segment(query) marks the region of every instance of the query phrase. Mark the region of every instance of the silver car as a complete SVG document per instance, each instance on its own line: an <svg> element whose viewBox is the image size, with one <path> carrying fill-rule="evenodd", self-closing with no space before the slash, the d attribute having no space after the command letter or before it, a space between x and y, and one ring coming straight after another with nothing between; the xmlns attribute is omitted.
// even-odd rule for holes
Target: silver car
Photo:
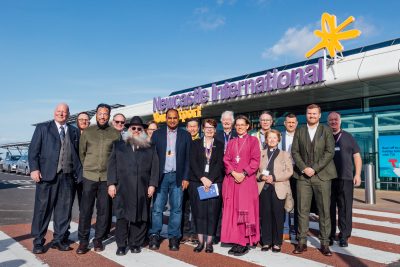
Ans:
<svg viewBox="0 0 400 267"><path fill-rule="evenodd" d="M29 175L30 173L29 165L28 161L28 157L27 155L23 155L17 162L16 171L17 174L22 173L20 174Z"/></svg>
<svg viewBox="0 0 400 267"><path fill-rule="evenodd" d="M3 162L2 170L3 172L6 171L10 173L16 171L17 162L21 157L21 155L8 155Z"/></svg>

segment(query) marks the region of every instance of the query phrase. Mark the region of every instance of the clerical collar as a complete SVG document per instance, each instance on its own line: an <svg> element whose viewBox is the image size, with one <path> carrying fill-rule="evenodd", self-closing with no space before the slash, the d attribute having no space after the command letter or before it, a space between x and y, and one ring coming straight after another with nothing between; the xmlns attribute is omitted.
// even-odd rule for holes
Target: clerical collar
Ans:
<svg viewBox="0 0 400 267"><path fill-rule="evenodd" d="M276 150L276 148L270 148L269 151L272 152Z"/></svg>
<svg viewBox="0 0 400 267"><path fill-rule="evenodd" d="M238 135L239 138L243 138L248 135L246 134L248 133L246 133L242 135Z"/></svg>

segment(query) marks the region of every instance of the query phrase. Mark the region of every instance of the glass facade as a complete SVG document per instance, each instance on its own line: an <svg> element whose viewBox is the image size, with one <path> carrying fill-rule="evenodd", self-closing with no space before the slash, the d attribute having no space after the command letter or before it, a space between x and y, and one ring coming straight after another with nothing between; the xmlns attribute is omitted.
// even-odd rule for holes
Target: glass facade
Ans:
<svg viewBox="0 0 400 267"><path fill-rule="evenodd" d="M379 172L378 141L380 136L391 135L400 135L400 94L393 94L384 96L352 99L334 102L322 103L316 103L321 106L322 114L320 122L326 124L329 112L336 111L340 113L342 117L342 128L352 134L360 147L363 164L368 163L374 164L376 172L376 188L383 190L400 190L400 177L380 177ZM273 127L281 131L284 130L284 122L286 114L291 113L296 113L300 126L306 124L305 111L307 105L297 106L270 110L274 114L275 122ZM244 115L248 116L252 123L253 129L259 129L259 116L262 111L247 112ZM362 186L364 186L364 176L362 173ZM218 121L220 117L215 117Z"/></svg>

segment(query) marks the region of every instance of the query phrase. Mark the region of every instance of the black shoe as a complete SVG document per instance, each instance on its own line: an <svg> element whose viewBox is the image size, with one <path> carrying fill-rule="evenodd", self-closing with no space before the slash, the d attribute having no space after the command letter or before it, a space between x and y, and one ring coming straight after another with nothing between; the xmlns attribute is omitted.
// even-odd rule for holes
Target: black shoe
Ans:
<svg viewBox="0 0 400 267"><path fill-rule="evenodd" d="M301 254L306 251L307 251L307 245L305 244L297 244L295 250L291 253L296 254Z"/></svg>
<svg viewBox="0 0 400 267"><path fill-rule="evenodd" d="M64 243L60 241L56 241L58 242L52 242L51 244L51 248L54 249L58 249L60 251L69 251L73 249L69 246L70 245Z"/></svg>
<svg viewBox="0 0 400 267"><path fill-rule="evenodd" d="M236 252L235 251L234 256L242 256L248 253L249 251L249 250L248 246L238 246Z"/></svg>
<svg viewBox="0 0 400 267"><path fill-rule="evenodd" d="M215 244L215 245L219 243L220 241L220 237L216 236L214 236L212 242L213 240L213 244Z"/></svg>
<svg viewBox="0 0 400 267"><path fill-rule="evenodd" d="M341 238L339 241L339 246L342 247L348 247L348 243L347 238Z"/></svg>
<svg viewBox="0 0 400 267"><path fill-rule="evenodd" d="M201 243L199 243L193 250L194 252L199 253L203 250L204 246L204 243L199 244Z"/></svg>
<svg viewBox="0 0 400 267"><path fill-rule="evenodd" d="M81 243L78 247L76 251L77 254L86 254L89 250L88 246L87 244L83 244Z"/></svg>
<svg viewBox="0 0 400 267"><path fill-rule="evenodd" d="M169 250L172 251L179 251L179 239L178 239L174 237L175 238L170 238L169 241Z"/></svg>
<svg viewBox="0 0 400 267"><path fill-rule="evenodd" d="M206 247L205 252L208 253L213 253L213 244L212 243L208 243L207 245L206 243Z"/></svg>
<svg viewBox="0 0 400 267"><path fill-rule="evenodd" d="M274 245L272 248L272 252L278 253L281 252L281 246L279 245Z"/></svg>
<svg viewBox="0 0 400 267"><path fill-rule="evenodd" d="M40 244L35 244L32 250L32 252L35 254L43 254L45 252L44 247L44 246Z"/></svg>
<svg viewBox="0 0 400 267"><path fill-rule="evenodd" d="M272 245L264 245L263 247L262 245L261 251L269 251L271 249Z"/></svg>
<svg viewBox="0 0 400 267"><path fill-rule="evenodd" d="M124 256L126 253L126 247L118 247L116 253L117 256Z"/></svg>
<svg viewBox="0 0 400 267"><path fill-rule="evenodd" d="M132 246L130 249L131 253L140 253L141 251L141 247L139 246Z"/></svg>
<svg viewBox="0 0 400 267"><path fill-rule="evenodd" d="M149 249L154 250L158 250L160 246L160 236L156 234L154 234L149 237Z"/></svg>
<svg viewBox="0 0 400 267"><path fill-rule="evenodd" d="M326 256L332 256L332 254L330 250L328 245L321 245L321 246L320 250L323 255Z"/></svg>
<svg viewBox="0 0 400 267"><path fill-rule="evenodd" d="M104 246L102 242L103 241L97 240L93 240L94 251L96 252L100 252L104 250Z"/></svg>
<svg viewBox="0 0 400 267"><path fill-rule="evenodd" d="M238 246L239 245L233 245L232 247L228 252L229 255L234 255L236 253Z"/></svg>

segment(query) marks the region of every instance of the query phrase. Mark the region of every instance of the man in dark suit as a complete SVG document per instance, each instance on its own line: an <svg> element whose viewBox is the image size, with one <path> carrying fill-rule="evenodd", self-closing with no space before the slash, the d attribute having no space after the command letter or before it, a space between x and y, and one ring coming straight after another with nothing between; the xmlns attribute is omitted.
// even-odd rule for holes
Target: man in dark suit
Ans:
<svg viewBox="0 0 400 267"><path fill-rule="evenodd" d="M234 120L234 113L231 111L224 111L221 115L221 121L223 129L222 131L217 131L216 135L216 139L224 143L224 151L226 151L227 145L229 141L233 138L237 137L237 133L236 132L233 128Z"/></svg>
<svg viewBox="0 0 400 267"><path fill-rule="evenodd" d="M38 254L44 253L45 237L52 214L54 222L54 232L53 236L52 247L62 251L67 251L73 249L63 242L64 236L67 231L71 218L71 207L73 200L74 177L81 181L81 165L78 154L78 149L80 133L78 129L66 123L69 115L69 108L67 104L63 103L56 106L54 113L54 121L38 124L33 135L29 148L28 155L31 177L36 183L35 203L31 231L33 238L33 253Z"/></svg>
<svg viewBox="0 0 400 267"><path fill-rule="evenodd" d="M189 157L191 140L191 136L187 131L178 128L179 120L178 111L175 109L169 109L166 113L166 119L167 127L160 129L153 133L152 137L152 141L156 147L159 159L160 177L160 182L153 200L152 225L149 231L149 248L154 250L159 249L160 241L160 234L162 227L163 211L168 199L170 206L170 213L168 225L168 229L169 247L171 251L179 251L179 240L181 236L182 203L183 191L188 187L189 169Z"/></svg>
<svg viewBox="0 0 400 267"><path fill-rule="evenodd" d="M332 254L329 248L329 238L331 229L330 214L330 206L331 180L337 177L336 169L333 160L335 149L335 143L331 129L327 126L319 123L321 116L321 108L317 105L313 104L308 106L306 115L307 125L302 127L295 132L291 151L296 167L294 176L297 180L297 196L298 218L298 244L293 252L295 254L300 254L307 250L307 235L309 228L309 215L312 198L314 194L319 214L319 227L320 231L321 253L326 256L331 256Z"/></svg>

